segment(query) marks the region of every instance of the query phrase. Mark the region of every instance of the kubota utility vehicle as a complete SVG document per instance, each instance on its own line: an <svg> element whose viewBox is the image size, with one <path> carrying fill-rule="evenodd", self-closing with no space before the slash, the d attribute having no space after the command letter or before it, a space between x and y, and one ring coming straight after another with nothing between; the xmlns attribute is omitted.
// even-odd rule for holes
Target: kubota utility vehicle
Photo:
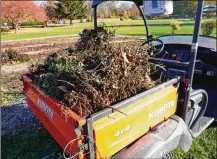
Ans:
<svg viewBox="0 0 217 159"><path fill-rule="evenodd" d="M160 158L180 146L184 151L188 151L192 143L192 139L198 136L213 122L217 105L216 99L217 89L217 66L216 39L211 37L199 36L200 27L203 10L203 1L199 0L198 5L193 36L191 35L172 35L155 38L149 33L147 21L140 6L144 4L142 0L134 0L133 2L137 5L144 20L146 31L146 40L142 45L152 45L154 56L149 60L154 63L163 63L166 67L161 69L169 80L151 89L136 95L113 106L115 109L109 108L85 117L80 117L71 110L67 119L61 113L61 106L54 98L45 96L41 91L36 88L27 74L23 74L22 77L27 103L45 127L64 150L64 155L66 151L71 158L125 158ZM94 27L97 27L97 6L106 0L94 0L92 5L94 13Z"/></svg>

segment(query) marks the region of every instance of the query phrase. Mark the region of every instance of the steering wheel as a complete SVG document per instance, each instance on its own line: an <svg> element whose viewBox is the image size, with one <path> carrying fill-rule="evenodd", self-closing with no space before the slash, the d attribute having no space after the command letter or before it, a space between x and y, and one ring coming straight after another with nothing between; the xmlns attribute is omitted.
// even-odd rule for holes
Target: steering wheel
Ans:
<svg viewBox="0 0 217 159"><path fill-rule="evenodd" d="M150 38L150 39L146 41L141 45L143 46L152 42L156 41L160 43L160 48L156 48L158 47L152 45L152 48L151 48L153 51L153 55L159 55L164 49L164 45L163 41L157 38Z"/></svg>

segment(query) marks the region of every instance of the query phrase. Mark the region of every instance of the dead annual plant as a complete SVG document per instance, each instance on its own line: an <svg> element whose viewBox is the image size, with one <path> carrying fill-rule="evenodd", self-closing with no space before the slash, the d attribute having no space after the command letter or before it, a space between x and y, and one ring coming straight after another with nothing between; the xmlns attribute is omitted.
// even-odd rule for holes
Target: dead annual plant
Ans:
<svg viewBox="0 0 217 159"><path fill-rule="evenodd" d="M28 55L19 53L16 51L10 48L8 49L6 49L2 54L2 64L6 64L18 62L26 62L30 60L30 57Z"/></svg>
<svg viewBox="0 0 217 159"><path fill-rule="evenodd" d="M35 84L46 94L56 98L69 108L81 116L86 116L108 107L123 100L133 96L141 92L149 89L155 86L158 81L154 81L150 75L153 72L157 70L152 64L148 62L149 56L146 49L137 42L109 44L106 40L106 36L102 36L102 32L106 34L107 33L101 30L100 29L99 36L97 30L84 30L77 44L74 52L70 55L64 54L58 54L56 53L48 56L45 60L43 64L34 65L29 68L30 76Z"/></svg>

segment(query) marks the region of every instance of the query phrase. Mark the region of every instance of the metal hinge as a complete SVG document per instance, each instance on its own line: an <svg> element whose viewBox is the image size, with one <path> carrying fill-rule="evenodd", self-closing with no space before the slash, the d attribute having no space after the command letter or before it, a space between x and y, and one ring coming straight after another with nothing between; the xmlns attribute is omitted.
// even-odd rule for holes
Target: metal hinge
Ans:
<svg viewBox="0 0 217 159"><path fill-rule="evenodd" d="M80 126L78 126L74 131L76 134L77 135L84 129Z"/></svg>
<svg viewBox="0 0 217 159"><path fill-rule="evenodd" d="M83 151L88 150L88 144L87 143L83 143L85 144L78 145L78 152L85 152Z"/></svg>

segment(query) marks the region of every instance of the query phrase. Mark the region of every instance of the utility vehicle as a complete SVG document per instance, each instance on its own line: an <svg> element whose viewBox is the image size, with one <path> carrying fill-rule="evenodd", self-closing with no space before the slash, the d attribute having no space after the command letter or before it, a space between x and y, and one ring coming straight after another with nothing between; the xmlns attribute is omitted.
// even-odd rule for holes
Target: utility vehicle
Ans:
<svg viewBox="0 0 217 159"><path fill-rule="evenodd" d="M143 18L146 30L146 40L142 45L152 45L153 56L149 61L157 64L162 63L166 67L160 67L162 71L169 80L149 90L136 95L113 106L116 109L109 108L85 117L80 117L72 111L67 111L67 119L61 112L61 106L54 98L45 96L41 91L36 88L27 74L23 74L22 77L27 103L45 127L64 150L64 157L66 152L71 158L136 158L160 158L180 146L187 153L192 143L192 139L198 137L216 118L216 109L217 103L216 99L217 89L217 64L216 39L211 37L199 36L200 27L203 10L203 1L199 0L198 5L193 35L173 35L163 36L156 38L150 34L147 22L142 10L139 6L143 5L143 0L132 0L138 7ZM97 6L106 0L94 0L92 5L94 13L94 27L97 27Z"/></svg>

